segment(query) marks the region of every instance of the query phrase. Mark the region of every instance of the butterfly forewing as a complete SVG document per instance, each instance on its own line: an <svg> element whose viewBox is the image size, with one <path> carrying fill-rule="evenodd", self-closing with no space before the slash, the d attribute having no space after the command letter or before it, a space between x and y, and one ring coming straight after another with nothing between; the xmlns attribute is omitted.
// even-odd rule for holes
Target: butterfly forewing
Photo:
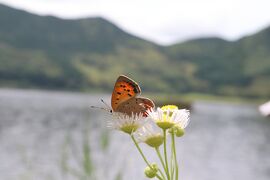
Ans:
<svg viewBox="0 0 270 180"><path fill-rule="evenodd" d="M112 95L111 104L113 111L117 111L118 107L125 102L132 98L136 97L141 92L140 88L136 82L129 78L123 75L120 75L116 81Z"/></svg>

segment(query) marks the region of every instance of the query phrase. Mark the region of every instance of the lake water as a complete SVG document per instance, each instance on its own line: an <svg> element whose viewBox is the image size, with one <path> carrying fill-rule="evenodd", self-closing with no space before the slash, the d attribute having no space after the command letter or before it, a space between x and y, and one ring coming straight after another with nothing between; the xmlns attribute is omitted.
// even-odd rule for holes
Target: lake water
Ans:
<svg viewBox="0 0 270 180"><path fill-rule="evenodd" d="M111 117L106 112L90 109L90 105L103 106L98 99L103 98L110 103L109 95L91 95L74 93L0 89L0 179L7 180L36 180L87 179L87 172L93 175L92 179L105 180L140 180L144 179L143 170L145 165L128 136L122 132L107 130L106 121ZM270 119L262 118L254 105L236 105L224 103L195 102L193 108L190 123L183 138L177 139L177 148L180 165L180 180L270 180ZM142 144L143 150L152 161L159 162L153 150Z"/></svg>

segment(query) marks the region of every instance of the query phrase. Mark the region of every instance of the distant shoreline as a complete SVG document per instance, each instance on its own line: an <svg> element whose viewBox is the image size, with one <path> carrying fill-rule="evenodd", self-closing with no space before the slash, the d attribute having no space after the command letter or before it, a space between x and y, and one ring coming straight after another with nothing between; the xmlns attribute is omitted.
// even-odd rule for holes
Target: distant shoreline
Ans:
<svg viewBox="0 0 270 180"><path fill-rule="evenodd" d="M269 99L264 99L258 98L254 99L241 97L233 96L221 96L208 94L198 93L180 93L176 94L168 93L158 93L142 92L141 96L145 97L149 97L155 101L162 102L178 102L191 103L196 101L215 102L224 102L238 104L242 104L246 103L251 104L260 104L265 102ZM61 90L48 89L26 88L18 88L4 87L0 87L0 93L3 92L14 91L22 93L45 93L60 94L81 95L99 95L103 98L110 96L110 92L104 91L83 91Z"/></svg>

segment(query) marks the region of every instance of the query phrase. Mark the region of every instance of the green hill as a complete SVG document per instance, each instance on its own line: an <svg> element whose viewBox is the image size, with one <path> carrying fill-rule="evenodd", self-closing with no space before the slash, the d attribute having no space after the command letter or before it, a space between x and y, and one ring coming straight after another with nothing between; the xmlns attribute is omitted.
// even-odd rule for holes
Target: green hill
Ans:
<svg viewBox="0 0 270 180"><path fill-rule="evenodd" d="M166 47L168 56L175 61L184 61L194 63L198 68L194 75L202 81L207 82L206 92L210 92L223 95L236 95L253 97L260 96L269 96L270 92L270 28L268 28L251 36L243 38L234 42L230 42L216 38L198 39L179 44L173 45L169 47Z"/></svg>
<svg viewBox="0 0 270 180"><path fill-rule="evenodd" d="M175 93L196 92L223 95L236 95L250 97L270 97L270 28L253 35L234 42L230 42L217 38L211 38L197 39L170 46L161 46L132 35L122 30L110 22L100 17L71 20L67 20L49 16L39 16L23 11L0 5L0 87L18 87L93 91L102 90L111 90L115 80L119 74L129 75L140 82L144 91L152 92Z"/></svg>

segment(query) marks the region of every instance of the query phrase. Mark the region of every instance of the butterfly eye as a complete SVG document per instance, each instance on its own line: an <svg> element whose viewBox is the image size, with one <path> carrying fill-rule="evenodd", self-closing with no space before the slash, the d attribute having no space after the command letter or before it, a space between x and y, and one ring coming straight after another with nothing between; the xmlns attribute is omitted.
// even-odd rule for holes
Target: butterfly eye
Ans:
<svg viewBox="0 0 270 180"><path fill-rule="evenodd" d="M112 110L110 110L110 113L112 113Z"/></svg>

